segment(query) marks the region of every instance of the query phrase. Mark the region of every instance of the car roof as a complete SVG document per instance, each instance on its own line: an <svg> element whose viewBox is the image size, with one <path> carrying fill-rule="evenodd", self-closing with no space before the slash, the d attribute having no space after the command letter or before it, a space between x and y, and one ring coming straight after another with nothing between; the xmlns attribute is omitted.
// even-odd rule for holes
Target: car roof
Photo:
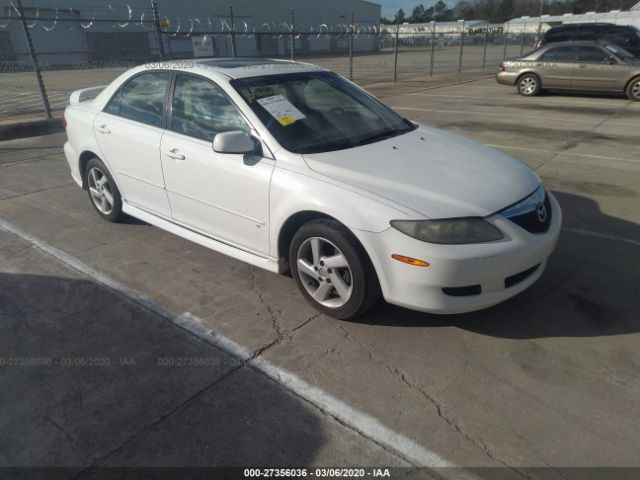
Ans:
<svg viewBox="0 0 640 480"><path fill-rule="evenodd" d="M546 44L540 49L548 49L557 47L562 46L598 46L603 47L612 44L611 42L601 41L594 41L583 40L579 41L572 41L558 42Z"/></svg>
<svg viewBox="0 0 640 480"><path fill-rule="evenodd" d="M613 27L617 26L620 27L624 27L624 25L618 25L610 23L602 22L592 22L590 23L576 23L566 24L558 26L553 27L548 30L545 33L552 31L566 29L576 29L594 27L594 26L601 27Z"/></svg>
<svg viewBox="0 0 640 480"><path fill-rule="evenodd" d="M203 58L167 61L159 64L148 64L152 66L158 65L160 69L175 70L181 70L192 69L196 71L207 71L214 70L227 76L233 79L287 73L296 73L305 72L326 71L326 69L312 64L287 60L267 58L233 58Z"/></svg>

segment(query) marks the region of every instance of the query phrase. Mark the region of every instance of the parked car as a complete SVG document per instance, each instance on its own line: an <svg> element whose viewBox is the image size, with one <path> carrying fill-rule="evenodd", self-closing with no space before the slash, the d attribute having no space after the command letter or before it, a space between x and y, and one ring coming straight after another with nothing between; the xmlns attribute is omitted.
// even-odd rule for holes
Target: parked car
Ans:
<svg viewBox="0 0 640 480"><path fill-rule="evenodd" d="M291 272L304 297L320 311L338 318L351 318L367 310L382 296L389 302L417 310L440 313L466 312L494 305L523 291L540 277L558 238L562 213L554 196L544 188L538 176L521 161L472 141L408 121L351 82L320 67L294 62L242 59L203 59L134 67L89 100L87 90L74 92L64 115L68 140L63 147L74 181L87 191L92 205L104 220L117 221L127 214L216 251L273 272Z"/></svg>
<svg viewBox="0 0 640 480"><path fill-rule="evenodd" d="M606 23L579 23L577 24L571 24L554 27L545 32L537 46L540 47L554 43L558 43L570 41L599 41L612 43L626 50L636 57L640 57L640 30L633 26L627 25L618 25Z"/></svg>
<svg viewBox="0 0 640 480"><path fill-rule="evenodd" d="M500 64L496 78L498 83L516 87L518 92L525 96L535 96L545 89L616 92L624 92L630 100L640 101L640 60L621 48L611 43L581 42L566 42L559 44L553 44L543 47L515 60L506 61Z"/></svg>

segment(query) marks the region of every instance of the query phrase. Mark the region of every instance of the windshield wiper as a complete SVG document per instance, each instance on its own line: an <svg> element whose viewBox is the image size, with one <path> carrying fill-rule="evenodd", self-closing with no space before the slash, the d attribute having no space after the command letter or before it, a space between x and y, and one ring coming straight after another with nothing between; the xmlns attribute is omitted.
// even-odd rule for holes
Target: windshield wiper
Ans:
<svg viewBox="0 0 640 480"><path fill-rule="evenodd" d="M354 147L372 143L394 137L406 132L410 129L403 130L399 129L397 130L386 130L360 141L353 144Z"/></svg>

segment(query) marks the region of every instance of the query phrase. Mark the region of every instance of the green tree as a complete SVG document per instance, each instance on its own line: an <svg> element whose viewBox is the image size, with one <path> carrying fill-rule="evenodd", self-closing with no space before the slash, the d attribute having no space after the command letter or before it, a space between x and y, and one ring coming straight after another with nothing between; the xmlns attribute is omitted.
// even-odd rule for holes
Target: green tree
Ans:
<svg viewBox="0 0 640 480"><path fill-rule="evenodd" d="M397 12L394 19L394 23L401 23L405 22L406 19L404 10L401 7Z"/></svg>
<svg viewBox="0 0 640 480"><path fill-rule="evenodd" d="M423 5L417 5L413 10L409 20L412 23L420 23L424 22L425 14L425 9Z"/></svg>
<svg viewBox="0 0 640 480"><path fill-rule="evenodd" d="M453 15L451 10L447 6L443 0L439 0L434 6L434 20L438 22L439 21L449 21L453 20Z"/></svg>

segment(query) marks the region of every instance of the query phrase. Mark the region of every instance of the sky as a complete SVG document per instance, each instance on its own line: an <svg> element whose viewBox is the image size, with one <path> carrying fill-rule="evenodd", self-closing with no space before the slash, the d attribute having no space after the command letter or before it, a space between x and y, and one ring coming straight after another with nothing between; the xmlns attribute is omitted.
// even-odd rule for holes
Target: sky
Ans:
<svg viewBox="0 0 640 480"><path fill-rule="evenodd" d="M374 2L382 5L382 17L393 18L399 8L403 8L403 9L408 17L411 13L413 8L419 4L423 4L427 8L431 6L437 2L437 0L370 0ZM447 1L444 2L450 5L450 4L455 2Z"/></svg>

